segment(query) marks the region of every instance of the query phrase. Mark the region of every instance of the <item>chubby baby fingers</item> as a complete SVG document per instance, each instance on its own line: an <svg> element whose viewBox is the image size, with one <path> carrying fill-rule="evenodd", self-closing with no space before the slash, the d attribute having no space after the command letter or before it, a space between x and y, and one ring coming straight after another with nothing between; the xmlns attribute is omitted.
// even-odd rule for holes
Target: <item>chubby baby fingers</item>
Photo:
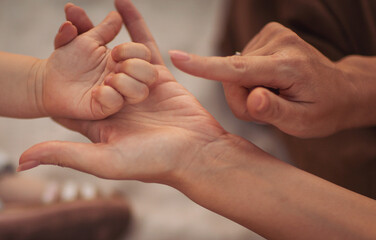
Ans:
<svg viewBox="0 0 376 240"><path fill-rule="evenodd" d="M150 87L158 78L158 72L155 66L146 61L140 59L132 58L134 59L129 59L120 63L118 63L115 69L116 74L117 73L123 73L130 76L135 79L145 84Z"/></svg>
<svg viewBox="0 0 376 240"><path fill-rule="evenodd" d="M137 58L150 62L151 60L151 52L144 44L132 42L127 42L129 43L124 43L117 46L113 49L111 53L114 60L118 62L133 58Z"/></svg>
<svg viewBox="0 0 376 240"><path fill-rule="evenodd" d="M148 86L144 83L137 80L132 77L127 75L123 73L119 73L117 74L113 74L107 77L106 81L105 79L105 84L115 89L120 93L122 94L124 98L126 103L133 104L139 103L146 99L147 98L149 94L149 90Z"/></svg>
<svg viewBox="0 0 376 240"><path fill-rule="evenodd" d="M94 117L94 119L102 119L115 113L119 111L122 107L124 103L124 99L122 95L110 86L101 85L94 88L92 92L93 101L95 101L91 104L92 108L92 113Z"/></svg>

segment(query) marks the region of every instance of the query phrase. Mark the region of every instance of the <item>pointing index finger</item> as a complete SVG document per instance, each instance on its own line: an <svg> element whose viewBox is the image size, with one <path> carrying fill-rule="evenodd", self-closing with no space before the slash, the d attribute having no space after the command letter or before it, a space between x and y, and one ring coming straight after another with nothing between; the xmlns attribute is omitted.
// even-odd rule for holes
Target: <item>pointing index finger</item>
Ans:
<svg viewBox="0 0 376 240"><path fill-rule="evenodd" d="M205 57L174 50L169 52L173 63L176 67L185 72L192 75L212 80L237 84L246 87L263 86L284 89L287 82L282 79L283 77L278 74L278 67L276 62L268 56L240 56L218 57Z"/></svg>

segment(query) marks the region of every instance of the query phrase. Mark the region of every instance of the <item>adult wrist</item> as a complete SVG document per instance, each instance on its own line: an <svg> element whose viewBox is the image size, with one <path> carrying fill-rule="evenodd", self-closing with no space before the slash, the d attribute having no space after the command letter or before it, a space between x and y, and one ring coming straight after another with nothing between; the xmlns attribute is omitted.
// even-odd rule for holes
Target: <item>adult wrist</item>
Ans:
<svg viewBox="0 0 376 240"><path fill-rule="evenodd" d="M200 195L204 190L201 189L211 188L216 181L217 177L225 176L229 169L235 169L244 164L245 166L250 152L263 152L250 142L240 137L229 133L225 133L213 141L210 142L200 148L200 152L196 156L187 166L179 170L174 179L173 184L168 184L177 189L195 200L195 196Z"/></svg>
<svg viewBox="0 0 376 240"><path fill-rule="evenodd" d="M376 106L376 61L370 61L370 59L366 57L353 55L355 56L349 56L337 62L337 67L341 70L344 81L347 85L348 92L346 92L348 101L348 105L346 107L346 113L342 123L341 130L376 125L376 113L374 110Z"/></svg>

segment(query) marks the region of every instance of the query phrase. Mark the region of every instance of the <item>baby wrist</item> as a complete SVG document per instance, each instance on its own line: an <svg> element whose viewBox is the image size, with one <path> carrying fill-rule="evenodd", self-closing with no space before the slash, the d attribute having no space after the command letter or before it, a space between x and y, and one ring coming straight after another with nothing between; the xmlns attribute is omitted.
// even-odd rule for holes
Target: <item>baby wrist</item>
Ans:
<svg viewBox="0 0 376 240"><path fill-rule="evenodd" d="M38 117L43 117L48 116L47 112L45 110L43 100L43 88L45 80L45 76L46 60L39 59L35 59L35 61L32 65L29 72L29 76L27 84L29 102L35 113Z"/></svg>

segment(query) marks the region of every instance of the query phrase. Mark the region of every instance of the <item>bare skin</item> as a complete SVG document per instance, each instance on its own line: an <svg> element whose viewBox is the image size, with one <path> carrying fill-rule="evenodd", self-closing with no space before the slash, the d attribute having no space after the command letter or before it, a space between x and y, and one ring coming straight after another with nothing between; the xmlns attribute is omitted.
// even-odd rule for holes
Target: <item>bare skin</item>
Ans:
<svg viewBox="0 0 376 240"><path fill-rule="evenodd" d="M116 0L116 5L133 40L146 45L151 50L152 60L159 72L159 79L150 89L149 97L141 103L126 106L120 111L107 119L98 121L83 121L60 119L60 123L89 137L95 143L47 142L33 146L21 156L19 170L26 170L41 164L50 164L68 167L104 178L117 179L128 179L167 184L179 190L199 204L241 224L269 239L373 239L376 235L376 205L375 201L342 188L282 162L259 149L251 143L224 130L218 123L197 101L193 96L176 81L163 64L156 44L140 14L129 0ZM80 23L72 24L82 24L83 14Z"/></svg>
<svg viewBox="0 0 376 240"><path fill-rule="evenodd" d="M237 117L249 121L257 121L272 124L284 132L291 135L304 138L321 137L327 136L345 129L376 125L376 115L374 109L376 86L375 73L376 57L349 56L338 62L331 61L289 29L277 23L269 23L247 45L240 56L220 57L203 57L178 51L170 51L173 63L181 70L193 75L222 82L229 105ZM277 95L266 88L278 91Z"/></svg>
<svg viewBox="0 0 376 240"><path fill-rule="evenodd" d="M105 46L117 35L121 27L121 16L116 12L111 12L101 24L78 36L78 29L70 22L63 23L55 40L56 49L48 59L41 60L31 57L6 53L0 53L0 73L1 87L0 112L2 116L26 118L51 116L56 117L64 117L84 119L102 119L120 110L124 104L131 104L143 101L148 95L148 89L157 78L157 71L149 62L151 57L148 49L141 44L131 43L119 45L112 51Z"/></svg>

